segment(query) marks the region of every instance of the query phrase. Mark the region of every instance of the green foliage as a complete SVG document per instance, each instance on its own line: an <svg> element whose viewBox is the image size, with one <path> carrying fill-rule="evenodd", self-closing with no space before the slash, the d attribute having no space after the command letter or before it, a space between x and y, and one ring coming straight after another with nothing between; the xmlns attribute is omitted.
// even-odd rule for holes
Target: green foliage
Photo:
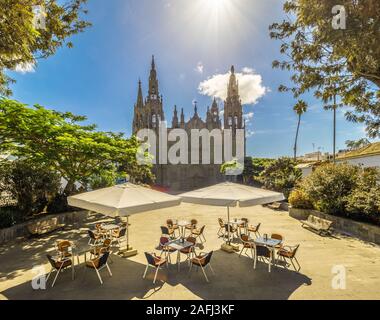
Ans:
<svg viewBox="0 0 380 320"><path fill-rule="evenodd" d="M4 228L8 228L12 226L17 223L20 218L19 215L19 213L16 207L0 207L0 229Z"/></svg>
<svg viewBox="0 0 380 320"><path fill-rule="evenodd" d="M259 179L263 184L265 188L276 191L282 192L287 199L291 191L299 180L301 179L302 173L299 169L296 168L296 162L290 158L284 157L274 161L268 165L265 169L260 175Z"/></svg>
<svg viewBox="0 0 380 320"><path fill-rule="evenodd" d="M266 167L274 161L273 159L260 158L246 157L245 160L245 165L244 169L243 176L244 183L249 184L261 184L259 180L259 178L260 174L264 171Z"/></svg>
<svg viewBox="0 0 380 320"><path fill-rule="evenodd" d="M335 165L331 163L317 167L312 174L304 179L301 184L301 188L304 190L311 200L316 209L326 213L339 215L344 213L347 201L347 197L356 185L359 171L359 167L346 164L339 164Z"/></svg>
<svg viewBox="0 0 380 320"><path fill-rule="evenodd" d="M356 186L347 198L347 202L346 209L347 215L356 218L360 217L361 218L380 225L380 187L379 183L380 179L380 175L378 170L372 168L372 169L364 169L358 179Z"/></svg>
<svg viewBox="0 0 380 320"><path fill-rule="evenodd" d="M83 20L81 16L87 12L83 9L83 5L87 0L46 1L40 0L0 0L0 33L1 37L0 52L0 95L10 95L9 83L14 81L5 74L5 69L13 70L18 66L28 64L34 64L37 59L46 58L56 53L57 49L65 44L70 48L74 45L66 40L71 36L78 33L83 32L85 28L89 26L89 23ZM33 6L43 5L46 13L45 20L46 29L40 28L36 29L34 22Z"/></svg>
<svg viewBox="0 0 380 320"><path fill-rule="evenodd" d="M220 172L223 174L233 175L233 173L243 171L243 166L237 159L233 159L233 160L223 163L221 167Z"/></svg>
<svg viewBox="0 0 380 320"><path fill-rule="evenodd" d="M373 223L380 225L380 173L378 169L372 168L364 168L357 166L346 164L335 164L328 163L320 166L309 176L303 180L291 194L288 200L294 208L305 209L309 209L313 208L329 214L341 216L346 216L355 220Z"/></svg>
<svg viewBox="0 0 380 320"><path fill-rule="evenodd" d="M69 206L68 203L67 196L61 193L57 193L49 203L47 207L47 211L49 214L53 214L69 212L75 210L75 209Z"/></svg>
<svg viewBox="0 0 380 320"><path fill-rule="evenodd" d="M0 152L8 152L17 157L27 158L31 162L46 166L59 173L68 183L63 193L67 196L75 192L75 183L80 183L85 189L94 176L100 176L115 169L115 165L120 165L123 171L136 180L144 180L151 176L150 166L140 166L136 160L136 153L140 144L136 138L125 139L122 134L96 131L96 125L84 125L85 117L75 115L69 112L64 113L50 110L38 105L30 107L14 100L0 99L0 139L2 143L0 147Z"/></svg>
<svg viewBox="0 0 380 320"><path fill-rule="evenodd" d="M23 215L27 216L36 213L42 212L50 201L58 192L60 185L60 179L58 175L49 168L26 160L18 160L14 161L9 161L0 163L0 192L6 192L10 194L12 198L17 199L17 208Z"/></svg>
<svg viewBox="0 0 380 320"><path fill-rule="evenodd" d="M364 147L370 144L370 141L368 139L364 138L363 138L356 141L352 140L348 140L345 142L348 149L352 150L356 150Z"/></svg>
<svg viewBox="0 0 380 320"><path fill-rule="evenodd" d="M111 170L109 171L104 171L99 174L94 175L90 177L89 182L89 187L93 190L114 186L118 177L116 170Z"/></svg>
<svg viewBox="0 0 380 320"><path fill-rule="evenodd" d="M304 190L297 188L290 193L288 201L293 208L304 209L312 209L314 208L310 198Z"/></svg>
<svg viewBox="0 0 380 320"><path fill-rule="evenodd" d="M270 37L281 41L280 52L284 55L286 60L273 62L273 67L292 72L291 80L295 84L291 87L280 85L280 91L290 91L297 100L302 94L312 91L316 97L322 100L328 109L332 107L331 102L335 94L341 98L339 106L354 106L354 111L345 113L348 120L365 122L369 137L380 136L380 95L379 91L380 83L380 48L379 44L380 34L379 22L380 10L380 0L365 0L359 1L343 0L338 3L334 0L287 0L284 5L284 10L289 18L279 23L273 23L270 27ZM332 26L332 8L337 4L345 6L347 14L347 23L346 30L335 30Z"/></svg>

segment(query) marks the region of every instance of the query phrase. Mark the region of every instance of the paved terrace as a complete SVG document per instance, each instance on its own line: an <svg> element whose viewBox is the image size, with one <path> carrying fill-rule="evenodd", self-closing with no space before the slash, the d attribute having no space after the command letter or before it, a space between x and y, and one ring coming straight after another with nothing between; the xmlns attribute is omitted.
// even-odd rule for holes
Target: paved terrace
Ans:
<svg viewBox="0 0 380 320"><path fill-rule="evenodd" d="M130 236L131 242L139 251L138 255L128 259L113 255L110 265L114 277L110 277L105 269L101 273L105 284L101 286L94 271L88 269L84 275L83 265L76 267L76 279L72 282L70 269L60 275L53 289L49 285L47 290L34 291L31 286L32 266L44 264L47 271L51 270L46 258L47 253L54 250L54 242L59 239L65 239L86 241L87 235L86 230L98 221L107 221L106 217L99 215L90 215L83 225L69 226L66 231L57 232L42 238L16 242L0 247L0 299L380 299L380 248L376 246L343 236L331 237L321 237L302 228L299 222L289 217L286 212L276 212L260 206L251 208L232 208L230 217L248 217L251 223L262 222L262 232L270 233L275 232L285 235L286 245L302 244L297 256L302 268L300 273L275 267L270 274L265 263L259 263L255 271L251 259L220 251L221 240L216 237L218 228L217 217L225 218L226 212L225 208L183 204L179 207L159 210L132 216L130 220L132 224ZM157 245L160 234L160 225L164 224L167 218L198 219L200 225L206 224L206 243L203 251L215 250L212 263L216 276L209 272L211 283L206 283L201 272L193 271L189 278L187 265L183 263L180 273L174 265L159 272L158 281L153 285L153 271L144 281L142 277L145 267L144 251L153 251ZM347 272L347 290L334 290L331 285L332 277L332 269L333 265L345 265Z"/></svg>

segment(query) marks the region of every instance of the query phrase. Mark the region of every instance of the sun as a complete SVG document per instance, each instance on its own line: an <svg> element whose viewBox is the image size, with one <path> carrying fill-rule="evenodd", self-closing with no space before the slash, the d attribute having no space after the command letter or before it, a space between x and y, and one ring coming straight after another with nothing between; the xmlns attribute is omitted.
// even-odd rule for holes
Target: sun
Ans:
<svg viewBox="0 0 380 320"><path fill-rule="evenodd" d="M232 0L203 0L202 3L210 10L214 10L218 11L226 8L226 7L229 3Z"/></svg>

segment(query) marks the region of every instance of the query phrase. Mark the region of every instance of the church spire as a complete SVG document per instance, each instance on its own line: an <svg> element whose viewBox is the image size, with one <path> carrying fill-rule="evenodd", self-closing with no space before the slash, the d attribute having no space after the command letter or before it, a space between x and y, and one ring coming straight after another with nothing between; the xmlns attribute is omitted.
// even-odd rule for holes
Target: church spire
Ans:
<svg viewBox="0 0 380 320"><path fill-rule="evenodd" d="M184 110L185 109L181 108L181 112L180 127L183 129L185 126L185 121Z"/></svg>
<svg viewBox="0 0 380 320"><path fill-rule="evenodd" d="M154 70L155 70L155 58L153 54L152 56L151 69Z"/></svg>
<svg viewBox="0 0 380 320"><path fill-rule="evenodd" d="M177 110L177 106L175 104L174 109L174 111L172 123L172 128L177 128L179 127L178 114Z"/></svg>
<svg viewBox="0 0 380 320"><path fill-rule="evenodd" d="M150 74L149 79L149 97L147 97L151 100L157 100L159 99L159 95L158 84L156 67L154 55L153 54L152 58Z"/></svg>
<svg viewBox="0 0 380 320"><path fill-rule="evenodd" d="M139 78L138 87L138 93L137 98L136 107L142 109L144 105L143 101L142 84L140 79Z"/></svg>

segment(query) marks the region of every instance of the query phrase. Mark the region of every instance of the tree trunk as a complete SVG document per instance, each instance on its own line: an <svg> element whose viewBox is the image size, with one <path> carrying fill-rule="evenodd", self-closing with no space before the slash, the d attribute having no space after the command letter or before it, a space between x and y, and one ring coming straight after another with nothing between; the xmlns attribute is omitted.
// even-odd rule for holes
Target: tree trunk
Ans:
<svg viewBox="0 0 380 320"><path fill-rule="evenodd" d="M298 160L297 159L297 148L298 138L300 126L301 120L301 115L299 115L297 129L295 140L294 151L294 161Z"/></svg>
<svg viewBox="0 0 380 320"><path fill-rule="evenodd" d="M66 186L63 192L64 195L69 196L75 191L75 182L71 181L68 181Z"/></svg>

